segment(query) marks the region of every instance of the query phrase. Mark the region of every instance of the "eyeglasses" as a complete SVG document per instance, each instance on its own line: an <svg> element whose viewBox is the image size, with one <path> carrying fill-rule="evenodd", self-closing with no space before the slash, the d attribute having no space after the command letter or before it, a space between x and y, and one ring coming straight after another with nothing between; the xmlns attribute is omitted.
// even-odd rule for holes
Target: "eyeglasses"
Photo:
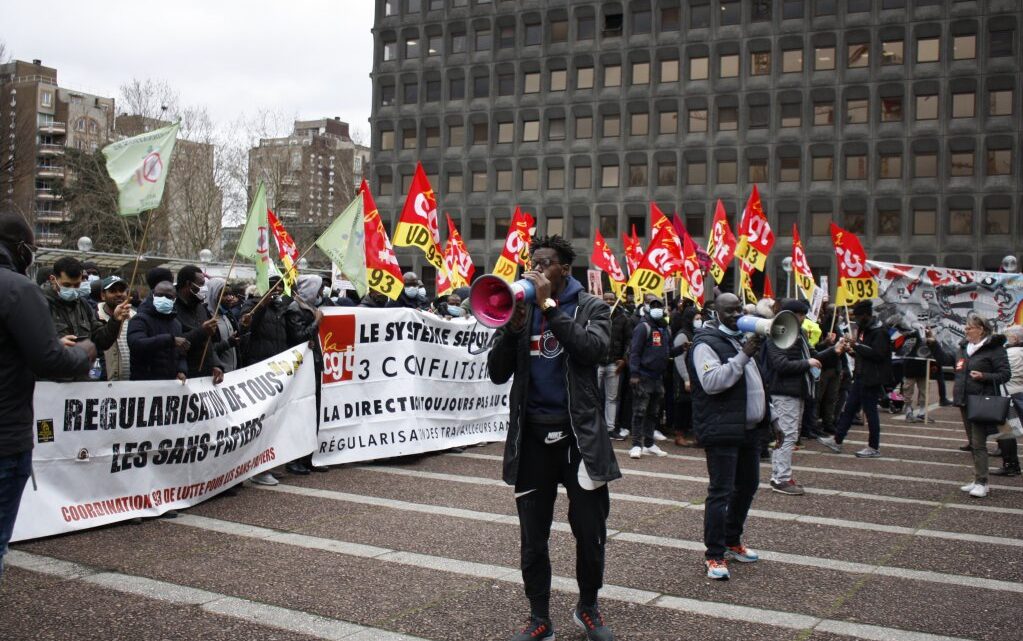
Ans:
<svg viewBox="0 0 1023 641"><path fill-rule="evenodd" d="M557 260L550 258L542 258L533 260L533 265L542 269L546 269L553 265L561 264Z"/></svg>

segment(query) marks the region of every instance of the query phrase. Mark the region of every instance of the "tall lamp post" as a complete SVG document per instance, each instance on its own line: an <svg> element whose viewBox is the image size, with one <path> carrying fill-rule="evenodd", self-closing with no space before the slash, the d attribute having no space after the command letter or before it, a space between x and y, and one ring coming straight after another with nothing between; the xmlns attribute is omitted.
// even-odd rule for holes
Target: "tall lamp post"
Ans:
<svg viewBox="0 0 1023 641"><path fill-rule="evenodd" d="M792 268L792 257L785 257L782 262L782 267L786 274L786 297L791 299L792 295L791 288Z"/></svg>

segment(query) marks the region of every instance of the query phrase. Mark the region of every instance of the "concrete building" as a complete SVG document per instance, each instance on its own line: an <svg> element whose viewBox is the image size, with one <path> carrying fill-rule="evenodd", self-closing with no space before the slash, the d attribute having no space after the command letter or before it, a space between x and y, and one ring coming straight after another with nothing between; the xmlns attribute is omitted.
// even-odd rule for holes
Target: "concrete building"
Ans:
<svg viewBox="0 0 1023 641"><path fill-rule="evenodd" d="M565 234L587 258L597 229L620 251L620 236L634 224L641 235L649 235L649 202L682 216L691 234L705 244L716 201L722 199L734 225L755 183L779 240L768 267L776 284L785 282L779 263L789 253L793 223L798 225L817 273L835 273L828 229L832 220L860 235L873 259L995 270L1007 253L1023 253L1021 142L1021 4L1016 0L746 0L580 1L554 0L379 0L375 9L372 125L373 191L385 220L397 217L417 161L422 161L444 211L457 220L476 263L492 269L516 204L537 215L541 232ZM423 266L422 256L405 251L401 262Z"/></svg>
<svg viewBox="0 0 1023 641"><path fill-rule="evenodd" d="M61 229L68 219L66 206L62 202L60 191L68 175L64 162L65 149L70 147L91 152L113 140L115 100L57 86L57 69L44 66L38 59L30 62L14 61L0 66L0 194L0 201L24 213L34 226L37 242L41 246L71 246L76 239L64 239Z"/></svg>

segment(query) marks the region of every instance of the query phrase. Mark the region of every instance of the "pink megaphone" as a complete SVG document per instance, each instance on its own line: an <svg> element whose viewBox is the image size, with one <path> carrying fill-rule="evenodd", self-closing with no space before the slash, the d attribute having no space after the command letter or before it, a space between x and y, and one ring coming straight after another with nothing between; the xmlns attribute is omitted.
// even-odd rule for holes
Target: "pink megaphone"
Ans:
<svg viewBox="0 0 1023 641"><path fill-rule="evenodd" d="M516 303L520 301L527 303L535 302L535 288L530 281L522 279L509 284L498 276L487 274L476 280L472 285L469 296L471 311L478 322L489 328L496 329L508 323L513 314Z"/></svg>

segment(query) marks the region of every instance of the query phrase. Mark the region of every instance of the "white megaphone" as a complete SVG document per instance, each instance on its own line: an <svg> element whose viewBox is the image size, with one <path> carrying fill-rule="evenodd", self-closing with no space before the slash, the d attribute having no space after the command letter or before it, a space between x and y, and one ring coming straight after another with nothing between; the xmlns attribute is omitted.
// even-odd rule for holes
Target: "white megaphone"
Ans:
<svg viewBox="0 0 1023 641"><path fill-rule="evenodd" d="M740 316L737 320L738 329L746 333L754 333L769 339L779 348L784 350L792 346L797 340L799 333L799 322L794 313L789 311L782 311L773 318L765 318L749 315Z"/></svg>
<svg viewBox="0 0 1023 641"><path fill-rule="evenodd" d="M518 280L510 284L499 277L488 273L476 280L471 287L469 296L471 312L478 322L487 327L493 329L501 327L509 322L513 314L516 303L521 301L527 304L535 302L535 288L531 282L525 279Z"/></svg>

